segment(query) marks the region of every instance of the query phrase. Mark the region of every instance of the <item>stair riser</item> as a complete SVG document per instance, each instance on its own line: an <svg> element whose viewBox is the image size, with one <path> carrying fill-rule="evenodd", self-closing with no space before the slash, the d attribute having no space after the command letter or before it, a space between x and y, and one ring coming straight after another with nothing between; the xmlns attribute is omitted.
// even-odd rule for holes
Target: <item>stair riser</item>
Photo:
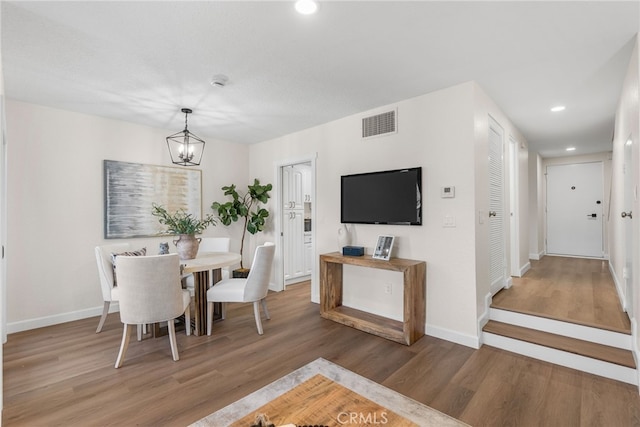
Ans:
<svg viewBox="0 0 640 427"><path fill-rule="evenodd" d="M518 354L573 369L612 379L634 385L638 386L638 380L636 370L634 369L563 351L506 337L486 332L483 332L483 344L509 351Z"/></svg>
<svg viewBox="0 0 640 427"><path fill-rule="evenodd" d="M632 350L632 339L631 335L565 322L551 319L504 310L494 308L490 308L489 316L491 320L546 332L609 346L627 350Z"/></svg>

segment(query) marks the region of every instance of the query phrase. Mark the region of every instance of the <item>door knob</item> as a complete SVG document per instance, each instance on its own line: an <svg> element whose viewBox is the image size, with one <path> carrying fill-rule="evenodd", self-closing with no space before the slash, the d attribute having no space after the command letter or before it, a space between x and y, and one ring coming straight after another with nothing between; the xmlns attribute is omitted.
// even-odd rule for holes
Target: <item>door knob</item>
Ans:
<svg viewBox="0 0 640 427"><path fill-rule="evenodd" d="M489 217L493 217L497 216L497 212L495 211L489 211Z"/></svg>
<svg viewBox="0 0 640 427"><path fill-rule="evenodd" d="M627 212L629 213L623 211L621 214L622 219L623 218L627 218L627 216L630 220L632 217L632 211Z"/></svg>

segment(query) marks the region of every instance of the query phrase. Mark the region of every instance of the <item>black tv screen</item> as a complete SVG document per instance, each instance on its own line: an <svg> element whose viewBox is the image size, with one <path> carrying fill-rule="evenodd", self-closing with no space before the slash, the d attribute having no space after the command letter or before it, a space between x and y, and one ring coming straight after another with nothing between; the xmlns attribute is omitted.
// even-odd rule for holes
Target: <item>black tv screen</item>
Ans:
<svg viewBox="0 0 640 427"><path fill-rule="evenodd" d="M377 224L422 225L421 180L421 167L414 168L347 175L341 176L341 223Z"/></svg>

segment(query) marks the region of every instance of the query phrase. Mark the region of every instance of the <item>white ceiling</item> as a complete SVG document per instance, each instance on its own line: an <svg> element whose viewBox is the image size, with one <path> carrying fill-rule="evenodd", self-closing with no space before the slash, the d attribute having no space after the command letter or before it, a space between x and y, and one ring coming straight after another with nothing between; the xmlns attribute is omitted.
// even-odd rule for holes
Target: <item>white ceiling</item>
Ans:
<svg viewBox="0 0 640 427"><path fill-rule="evenodd" d="M316 16L297 15L291 1L239 1L19 2L1 1L2 58L6 95L13 99L179 131L184 123L183 107L193 108L188 129L202 137L245 143L259 142L471 80L477 81L525 135L531 147L547 157L566 154L565 146L576 145L575 155L610 150L615 109L640 20L639 1L541 2L323 1ZM230 77L225 88L214 88L209 83L216 74ZM566 111L554 114L548 110L557 103L567 105Z"/></svg>

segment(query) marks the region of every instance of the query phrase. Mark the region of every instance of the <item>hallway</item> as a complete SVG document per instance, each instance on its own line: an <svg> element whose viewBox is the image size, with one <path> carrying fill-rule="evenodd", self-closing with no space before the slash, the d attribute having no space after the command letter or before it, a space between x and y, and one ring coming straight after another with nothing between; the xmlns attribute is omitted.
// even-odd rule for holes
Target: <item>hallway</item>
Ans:
<svg viewBox="0 0 640 427"><path fill-rule="evenodd" d="M629 318L622 308L606 260L545 256L540 261L532 261L532 268L521 278L513 278L512 288L500 290L493 298L492 307L564 321L629 334L631 330Z"/></svg>

